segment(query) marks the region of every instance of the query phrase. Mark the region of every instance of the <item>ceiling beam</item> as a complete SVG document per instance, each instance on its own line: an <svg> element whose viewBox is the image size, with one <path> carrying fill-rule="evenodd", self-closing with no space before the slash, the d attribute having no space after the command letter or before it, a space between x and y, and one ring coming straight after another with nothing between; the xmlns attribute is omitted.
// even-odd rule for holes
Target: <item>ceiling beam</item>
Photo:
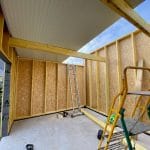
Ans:
<svg viewBox="0 0 150 150"><path fill-rule="evenodd" d="M99 0L102 2L107 6L120 15L126 19L138 28L144 33L150 37L150 24L149 24L133 10L125 0Z"/></svg>
<svg viewBox="0 0 150 150"><path fill-rule="evenodd" d="M38 51L41 51L48 52L60 55L70 56L75 57L86 59L92 60L94 61L98 61L105 62L105 57L98 56L90 54L86 54L81 52L78 52L74 50L64 48L55 46L48 44L41 43L37 42L29 41L21 39L17 39L17 38L10 37L9 40L9 47L18 47L22 48L31 49Z"/></svg>

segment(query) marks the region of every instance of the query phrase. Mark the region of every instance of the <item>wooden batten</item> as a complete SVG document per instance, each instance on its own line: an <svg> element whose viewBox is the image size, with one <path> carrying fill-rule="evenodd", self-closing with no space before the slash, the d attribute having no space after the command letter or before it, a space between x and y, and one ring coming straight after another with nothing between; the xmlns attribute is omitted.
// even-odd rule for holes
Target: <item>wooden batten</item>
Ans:
<svg viewBox="0 0 150 150"><path fill-rule="evenodd" d="M109 98L110 100L109 91L109 67L108 54L107 47L104 48L104 49L106 53L106 76L105 80L106 84L105 82L106 86L105 87L106 95L106 112L108 115L109 111Z"/></svg>

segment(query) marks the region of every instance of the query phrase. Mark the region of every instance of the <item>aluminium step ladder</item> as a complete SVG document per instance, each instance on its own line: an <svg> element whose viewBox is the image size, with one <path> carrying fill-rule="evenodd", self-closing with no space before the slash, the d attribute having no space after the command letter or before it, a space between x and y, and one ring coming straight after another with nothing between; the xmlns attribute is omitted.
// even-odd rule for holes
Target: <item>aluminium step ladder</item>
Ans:
<svg viewBox="0 0 150 150"><path fill-rule="evenodd" d="M129 66L124 69L124 78L122 79L123 85L122 89L120 93L114 97L109 113L107 119L105 127L103 131L102 137L99 142L98 146L98 150L105 149L103 150L114 149L118 150L123 149L125 149L124 145L119 141L123 139L123 137L121 136L118 141L116 140L118 139L113 137L117 136L115 135L120 133L116 132L114 132L114 130L117 125L119 118L121 121L121 123L124 131L120 134L124 134L124 136L126 139L128 146L129 150L133 150L134 149L132 146L130 139L130 135L126 126L124 118L124 113L125 109L123 108L126 97L128 94L139 95L146 96L150 96L150 91L141 91L129 92L128 89L127 74L127 70L130 69L139 69L146 70L150 72L150 68L138 67ZM112 114L115 114L115 118L113 122L113 123L110 124L110 119ZM113 141L113 139L114 139L117 141L116 143L112 143ZM115 106L116 102L119 106L116 108ZM139 104L135 104L137 105L133 113L134 114L136 109L138 105ZM144 112L144 110L143 109L142 116ZM150 102L148 101L146 104L147 104ZM115 148L116 146L117 144L117 148ZM145 109L145 106L144 107Z"/></svg>
<svg viewBox="0 0 150 150"><path fill-rule="evenodd" d="M84 115L83 114L81 111L81 107L80 96L78 84L77 78L76 67L75 65L67 65L68 78L69 82L69 86L71 94L72 110L71 117L75 117L80 115ZM76 109L74 108L77 107Z"/></svg>

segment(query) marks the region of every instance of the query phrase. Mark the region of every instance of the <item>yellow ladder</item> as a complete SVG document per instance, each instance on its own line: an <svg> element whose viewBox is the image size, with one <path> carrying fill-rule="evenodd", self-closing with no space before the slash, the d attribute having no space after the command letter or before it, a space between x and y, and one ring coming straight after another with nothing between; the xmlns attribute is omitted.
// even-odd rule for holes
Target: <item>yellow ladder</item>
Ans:
<svg viewBox="0 0 150 150"><path fill-rule="evenodd" d="M113 137L113 134L117 134L118 133L114 133L114 130L118 121L120 117L120 111L124 104L125 99L127 94L126 88L124 88L114 99L110 110L109 113L109 115L108 115L105 127L103 131L103 134L98 146L98 150L102 149L106 150L109 149L110 146L112 150L113 148L113 146L114 145L115 148L116 144L115 146L114 144L110 145L109 146L110 142L112 142L111 138ZM110 124L110 118L112 114L115 114L115 118L112 124ZM116 109L115 110L115 105L117 101L117 99L119 103L119 107ZM108 138L107 139L106 142L104 146L102 146L102 144L104 141L104 137ZM119 98L121 95L121 100L119 100ZM106 137L107 132L108 134ZM121 144L120 146L122 146ZM123 81L124 83L124 80Z"/></svg>
<svg viewBox="0 0 150 150"><path fill-rule="evenodd" d="M124 69L124 78L122 79L123 85L121 92L113 99L113 104L112 102L111 108L108 115L106 124L104 129L103 132L101 140L99 142L98 146L98 150L104 149L105 150L110 149L108 148L113 149L113 144L111 145L109 145L111 141L112 136L113 138L114 130L117 124L119 119L121 116L120 117L120 112L123 107L127 94L132 94L132 92L128 92L128 88L127 75L127 70L129 69L133 69L138 70L136 69L146 70L150 72L150 68L141 67L137 67L129 66ZM134 92L133 94L141 95L145 95L145 94L149 95L150 93L148 92L142 91L144 92ZM115 118L112 124L110 124L110 118L113 113L115 113ZM144 109L149 103L150 100L149 99L142 109L142 113L143 115L145 111ZM135 110L134 109L133 114L135 113L136 109L139 105L139 99L136 105ZM116 110L115 108L115 105L117 101L118 100L119 105ZM102 145L104 141L104 137L106 137L106 142L104 146ZM109 134L106 136L107 132ZM120 96L120 101L119 99Z"/></svg>

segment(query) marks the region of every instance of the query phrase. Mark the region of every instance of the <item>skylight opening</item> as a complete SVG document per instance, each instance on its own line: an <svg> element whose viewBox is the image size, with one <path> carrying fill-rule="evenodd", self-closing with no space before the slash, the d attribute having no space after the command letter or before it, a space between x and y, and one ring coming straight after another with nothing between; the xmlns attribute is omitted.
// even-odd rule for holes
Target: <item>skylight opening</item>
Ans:
<svg viewBox="0 0 150 150"><path fill-rule="evenodd" d="M90 53L106 45L111 42L116 40L117 39L122 37L136 30L137 28L130 23L126 20L123 18L121 18L118 20L113 24L97 36L86 44L80 49L79 48L78 52ZM142 18L148 22L150 22L150 16L148 12L149 12L150 5L150 1L148 0L146 0L143 2L134 9ZM84 59L72 57L68 57L63 63L68 64L80 65L84 65L85 62Z"/></svg>

